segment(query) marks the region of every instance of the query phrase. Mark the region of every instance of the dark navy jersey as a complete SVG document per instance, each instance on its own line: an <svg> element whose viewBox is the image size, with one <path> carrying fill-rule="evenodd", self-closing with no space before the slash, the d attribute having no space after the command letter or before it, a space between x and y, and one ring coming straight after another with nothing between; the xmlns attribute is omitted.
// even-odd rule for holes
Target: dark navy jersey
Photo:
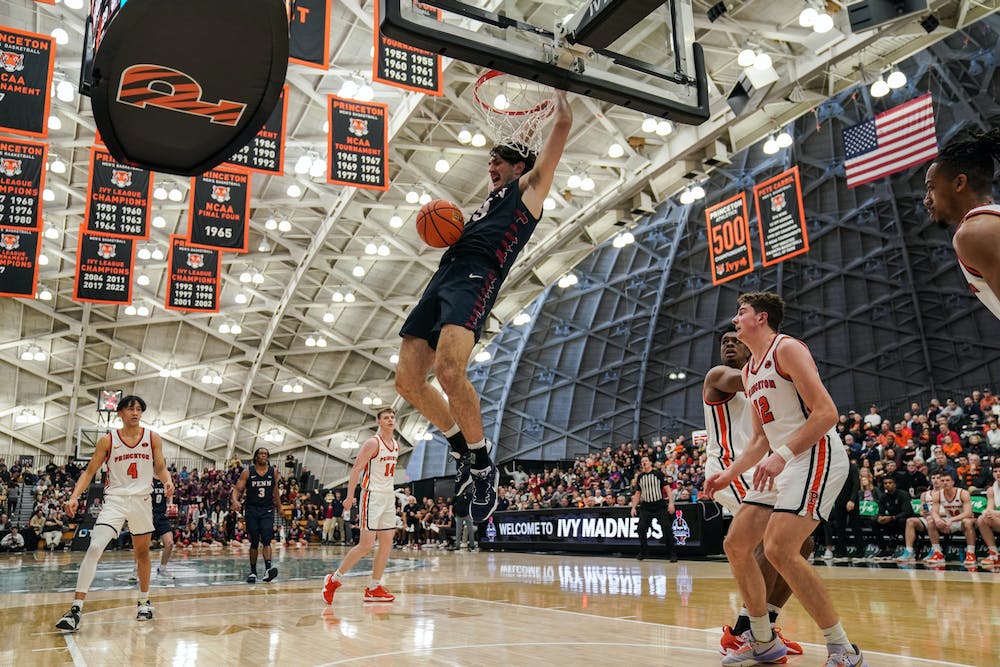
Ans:
<svg viewBox="0 0 1000 667"><path fill-rule="evenodd" d="M506 277L512 265L534 232L538 221L528 210L522 201L518 181L514 181L493 192L465 224L463 232L458 241L447 250L442 258L442 264L460 259L479 257L500 269L501 277Z"/></svg>
<svg viewBox="0 0 1000 667"><path fill-rule="evenodd" d="M154 515L166 516L167 498L165 489L160 479L154 478L152 484L151 498L152 500L152 510Z"/></svg>
<svg viewBox="0 0 1000 667"><path fill-rule="evenodd" d="M249 476L246 491L246 506L261 509L268 509L273 508L274 504L275 472L273 466L269 466L264 475L258 475L255 467L252 463L249 467Z"/></svg>

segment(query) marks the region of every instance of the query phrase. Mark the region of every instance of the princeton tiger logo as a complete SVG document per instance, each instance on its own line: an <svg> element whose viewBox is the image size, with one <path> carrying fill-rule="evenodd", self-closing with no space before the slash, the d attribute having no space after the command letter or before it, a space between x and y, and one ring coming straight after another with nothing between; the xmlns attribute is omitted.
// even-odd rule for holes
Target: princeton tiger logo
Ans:
<svg viewBox="0 0 1000 667"><path fill-rule="evenodd" d="M351 118L349 126L349 131L356 136L361 137L368 134L368 121L363 119Z"/></svg>
<svg viewBox="0 0 1000 667"><path fill-rule="evenodd" d="M0 171L6 176L11 177L19 175L22 173L22 160L13 158L3 158L0 162Z"/></svg>
<svg viewBox="0 0 1000 667"><path fill-rule="evenodd" d="M116 100L124 104L141 108L153 107L201 117L213 123L236 127L247 107L245 103L222 99L215 103L204 101L202 85L186 73L164 66L152 64L136 64L128 67L121 73Z"/></svg>
<svg viewBox="0 0 1000 667"><path fill-rule="evenodd" d="M24 69L24 56L23 54L0 50L0 69L13 73Z"/></svg>
<svg viewBox="0 0 1000 667"><path fill-rule="evenodd" d="M187 263L189 267L196 269L200 268L204 266L204 258L203 254L197 253L189 253L187 259Z"/></svg>
<svg viewBox="0 0 1000 667"><path fill-rule="evenodd" d="M17 249L19 246L19 237L14 234L4 234L0 236L0 248L10 251Z"/></svg>
<svg viewBox="0 0 1000 667"><path fill-rule="evenodd" d="M216 185L212 187L211 198L219 203L223 203L230 200L231 198L230 186L222 186Z"/></svg>
<svg viewBox="0 0 1000 667"><path fill-rule="evenodd" d="M771 200L771 208L773 212L782 211L786 206L786 198L784 193L781 193L774 196Z"/></svg>
<svg viewBox="0 0 1000 667"><path fill-rule="evenodd" d="M126 188L132 186L132 173L127 170L120 170L116 169L112 171L111 180L112 184L119 188Z"/></svg>
<svg viewBox="0 0 1000 667"><path fill-rule="evenodd" d="M110 259L116 256L116 248L114 244L110 243L100 243L98 249L98 255L106 259Z"/></svg>

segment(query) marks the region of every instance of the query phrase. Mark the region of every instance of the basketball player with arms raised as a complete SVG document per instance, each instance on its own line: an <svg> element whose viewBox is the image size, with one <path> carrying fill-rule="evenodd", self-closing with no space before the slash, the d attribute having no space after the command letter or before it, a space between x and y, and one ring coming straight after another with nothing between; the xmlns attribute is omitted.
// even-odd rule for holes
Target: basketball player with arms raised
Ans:
<svg viewBox="0 0 1000 667"><path fill-rule="evenodd" d="M468 220L459 239L443 255L440 266L401 329L402 340L396 372L396 391L445 434L458 465L458 495L465 494L472 485L471 517L475 523L485 522L496 508L499 472L492 458L493 443L486 444L479 397L466 374L470 356L506 276L537 226L572 124L572 115L565 91L556 91L552 106L554 118L549 133L538 156L522 145L500 144L491 151L488 166L491 192L486 200ZM447 400L427 380L433 369Z"/></svg>
<svg viewBox="0 0 1000 667"><path fill-rule="evenodd" d="M275 509L280 507L280 493L279 488L281 477L274 466L269 464L269 451L263 447L256 449L251 465L243 470L231 493L232 510L238 513L241 509L240 497L246 489L245 513L244 518L250 542L249 558L250 564L250 572L246 581L252 585L257 582L258 547L262 544L266 573L263 581L269 582L276 578L278 571L277 567L272 566L272 549L271 545L274 535Z"/></svg>
<svg viewBox="0 0 1000 667"><path fill-rule="evenodd" d="M107 544L117 536L126 520L130 527L140 589L137 613L137 621L153 620L153 609L148 598L151 573L150 544L154 527L150 491L154 475L162 482L167 496L172 498L174 487L162 455L161 437L139 425L147 404L139 396L130 395L121 399L116 410L123 423L122 428L102 436L98 441L92 458L78 480L65 506L66 514L72 518L76 513L80 496L89 486L102 465L107 465L107 483L104 503L93 528L89 547L80 565L73 604L70 609L56 624L58 629L72 632L78 630L86 595L95 575L98 562Z"/></svg>
<svg viewBox="0 0 1000 667"><path fill-rule="evenodd" d="M346 514L353 505L358 479L362 478L361 508L359 514L360 536L359 543L348 552L335 572L326 576L322 593L325 602L331 605L336 591L342 584L341 579L358 561L369 553L378 541L378 547L373 561L371 585L364 590L364 602L392 602L395 598L382 587L381 581L393 544L393 539L396 528L396 498L393 487L393 479L399 451L399 443L394 439L395 411L387 407L378 412L378 430L375 436L367 440L362 446L350 473L346 498L343 503Z"/></svg>
<svg viewBox="0 0 1000 667"><path fill-rule="evenodd" d="M972 291L996 317L1000 319L1000 207L991 200L994 183L995 162L1000 159L1000 129L995 128L984 134L973 134L968 138L954 140L941 150L928 169L925 178L926 195L923 202L932 220L958 226L952 242L963 273Z"/></svg>
<svg viewBox="0 0 1000 667"><path fill-rule="evenodd" d="M707 477L704 489L709 498L755 466L752 485L756 491L777 491L772 512L747 512L744 506L731 525L724 547L750 616L750 630L743 634L744 645L722 658L722 666L739 667L782 661L788 652L780 637L772 631L767 613L765 580L753 554L763 535L764 556L779 572L826 637L828 653L827 667L856 667L867 665L857 647L848 640L823 581L798 549L830 511L847 477L849 464L834 427L839 416L806 345L777 331L784 316L784 302L774 293L758 292L741 295L733 322L738 337L752 353L742 373L753 424L753 437L745 450L727 470Z"/></svg>

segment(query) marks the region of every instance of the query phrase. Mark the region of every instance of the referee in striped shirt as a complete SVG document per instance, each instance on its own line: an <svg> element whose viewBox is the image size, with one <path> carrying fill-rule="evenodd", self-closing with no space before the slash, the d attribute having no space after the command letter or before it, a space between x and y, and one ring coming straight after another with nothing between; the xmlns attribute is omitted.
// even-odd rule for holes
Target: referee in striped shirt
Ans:
<svg viewBox="0 0 1000 667"><path fill-rule="evenodd" d="M641 470L636 477L633 486L634 492L631 504L631 515L635 517L638 511L638 533L641 547L637 558L642 561L648 554L648 531L654 517L658 520L662 533L662 541L668 550L668 556L671 562L677 561L670 517L674 514L675 507L673 498L668 489L665 492L666 480L661 471L653 469L649 456L643 456L641 460Z"/></svg>

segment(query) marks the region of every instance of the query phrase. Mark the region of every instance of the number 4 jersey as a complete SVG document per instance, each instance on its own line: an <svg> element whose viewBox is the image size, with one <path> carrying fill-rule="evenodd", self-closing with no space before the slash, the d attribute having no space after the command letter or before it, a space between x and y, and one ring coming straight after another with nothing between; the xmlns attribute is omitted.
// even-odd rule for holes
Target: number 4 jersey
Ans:
<svg viewBox="0 0 1000 667"><path fill-rule="evenodd" d="M111 431L111 446L106 463L108 474L105 494L110 495L130 496L150 494L154 471L152 447L152 431L143 429L137 441L133 443L128 443L118 430Z"/></svg>

